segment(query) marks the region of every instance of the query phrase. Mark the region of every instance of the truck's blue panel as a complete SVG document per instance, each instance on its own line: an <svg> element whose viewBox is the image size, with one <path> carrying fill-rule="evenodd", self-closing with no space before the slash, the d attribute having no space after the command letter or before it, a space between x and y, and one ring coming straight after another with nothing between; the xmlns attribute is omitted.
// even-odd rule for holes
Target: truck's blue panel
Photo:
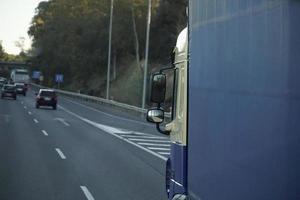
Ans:
<svg viewBox="0 0 300 200"><path fill-rule="evenodd" d="M216 200L300 200L300 0L190 0L190 45L189 92L189 124L188 147L188 192L191 199Z"/></svg>

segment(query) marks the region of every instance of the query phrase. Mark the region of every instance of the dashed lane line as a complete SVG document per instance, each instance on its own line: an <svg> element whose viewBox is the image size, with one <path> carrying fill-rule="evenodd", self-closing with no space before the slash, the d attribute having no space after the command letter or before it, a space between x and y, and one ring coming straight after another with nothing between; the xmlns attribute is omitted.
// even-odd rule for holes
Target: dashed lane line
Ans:
<svg viewBox="0 0 300 200"><path fill-rule="evenodd" d="M65 158L66 160L66 157L63 153L59 148L55 148L56 152L59 154L60 158L64 160Z"/></svg>
<svg viewBox="0 0 300 200"><path fill-rule="evenodd" d="M34 119L32 120L36 123L38 123L40 122L36 119Z"/></svg>
<svg viewBox="0 0 300 200"><path fill-rule="evenodd" d="M86 186L80 186L81 189L85 195L88 200L94 200L94 198Z"/></svg>
<svg viewBox="0 0 300 200"><path fill-rule="evenodd" d="M42 130L42 133L46 136L48 136L48 133L44 130Z"/></svg>

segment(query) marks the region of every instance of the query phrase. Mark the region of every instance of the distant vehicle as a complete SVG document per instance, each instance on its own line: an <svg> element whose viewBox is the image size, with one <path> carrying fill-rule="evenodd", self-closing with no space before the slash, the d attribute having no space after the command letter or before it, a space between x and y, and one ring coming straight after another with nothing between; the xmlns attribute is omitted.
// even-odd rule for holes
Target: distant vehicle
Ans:
<svg viewBox="0 0 300 200"><path fill-rule="evenodd" d="M6 98L4 97L9 97L14 99L15 101L17 97L16 89L15 85L7 84L3 86L1 90L1 99Z"/></svg>
<svg viewBox="0 0 300 200"><path fill-rule="evenodd" d="M0 88L2 88L4 84L8 83L7 82L7 79L3 77L0 77Z"/></svg>
<svg viewBox="0 0 300 200"><path fill-rule="evenodd" d="M26 96L27 89L24 83L15 83L16 89L17 94L23 94L21 95Z"/></svg>
<svg viewBox="0 0 300 200"><path fill-rule="evenodd" d="M55 111L57 108L57 96L54 90L46 89L40 89L38 93L37 92L36 102L36 106L37 110L40 106L51 106Z"/></svg>
<svg viewBox="0 0 300 200"><path fill-rule="evenodd" d="M29 74L27 69L15 69L11 71L11 73L10 78L13 83L24 83L26 87L27 90L30 78Z"/></svg>

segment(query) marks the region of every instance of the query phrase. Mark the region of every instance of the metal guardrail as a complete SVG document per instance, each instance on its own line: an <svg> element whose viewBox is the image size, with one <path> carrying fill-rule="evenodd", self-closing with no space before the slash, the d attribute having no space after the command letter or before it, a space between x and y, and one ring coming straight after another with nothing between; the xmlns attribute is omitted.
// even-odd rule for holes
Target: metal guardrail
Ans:
<svg viewBox="0 0 300 200"><path fill-rule="evenodd" d="M147 111L148 110L144 109L134 106L123 103L118 102L111 100L109 100L93 96L72 92L67 91L58 89L54 89L58 94L60 94L74 98L75 96L75 98L87 101L89 101L101 104L105 104L111 106L122 108L124 109L133 111L145 114ZM32 83L30 84L33 86L39 88L49 88L44 86ZM50 88L52 89L54 88Z"/></svg>
<svg viewBox="0 0 300 200"><path fill-rule="evenodd" d="M74 98L80 99L86 101L94 102L98 104L103 104L115 107L121 108L127 110L133 111L141 114L145 114L147 113L147 109L144 109L134 106L123 103L117 102L113 100L108 100L103 98L87 95L73 92L57 89L51 88L52 89L56 91L58 94L62 94L62 95L71 97L72 98L76 97ZM39 88L46 88L50 89L49 87L47 87L33 83L29 83L33 86ZM171 118L171 113L165 113L165 117L169 119Z"/></svg>

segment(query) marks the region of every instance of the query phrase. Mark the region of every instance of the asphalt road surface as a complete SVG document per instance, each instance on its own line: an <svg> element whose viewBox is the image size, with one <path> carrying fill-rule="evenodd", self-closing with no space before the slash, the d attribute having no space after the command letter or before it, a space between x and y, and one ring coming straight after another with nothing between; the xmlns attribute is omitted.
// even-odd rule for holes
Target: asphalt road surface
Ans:
<svg viewBox="0 0 300 200"><path fill-rule="evenodd" d="M18 96L17 101L8 99L0 100L0 200L7 200L51 200L74 200L78 199L89 200L159 200L166 199L164 178L165 174L165 160L169 154L170 144L169 138L163 136L156 132L154 126L137 117L122 111L112 108L83 103L76 100L58 96L59 105L57 111L47 107L36 109L34 105L35 97L33 91L29 91L26 97Z"/></svg>

